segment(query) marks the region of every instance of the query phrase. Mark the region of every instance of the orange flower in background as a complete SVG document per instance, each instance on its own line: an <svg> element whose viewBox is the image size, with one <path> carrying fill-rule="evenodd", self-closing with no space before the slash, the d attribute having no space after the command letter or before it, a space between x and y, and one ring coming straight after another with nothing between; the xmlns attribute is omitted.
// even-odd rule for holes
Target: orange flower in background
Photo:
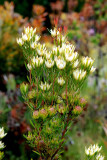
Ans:
<svg viewBox="0 0 107 160"><path fill-rule="evenodd" d="M80 14L82 16L86 18L93 16L94 14L93 6L88 3L86 3L83 8Z"/></svg>
<svg viewBox="0 0 107 160"><path fill-rule="evenodd" d="M42 31L46 30L46 27L44 26L44 22L46 19L46 17L48 13L46 12L45 11L45 7L44 7L40 5L33 5L33 10L32 8L33 16L30 20L30 26L34 27L32 28L37 28L38 31L41 35Z"/></svg>
<svg viewBox="0 0 107 160"><path fill-rule="evenodd" d="M33 13L33 14L40 15L44 13L45 11L45 7L44 7L41 5L33 5L33 11L32 9Z"/></svg>
<svg viewBox="0 0 107 160"><path fill-rule="evenodd" d="M53 10L54 11L61 12L63 9L64 5L64 1L58 0L56 2L52 2L50 3L52 11Z"/></svg>

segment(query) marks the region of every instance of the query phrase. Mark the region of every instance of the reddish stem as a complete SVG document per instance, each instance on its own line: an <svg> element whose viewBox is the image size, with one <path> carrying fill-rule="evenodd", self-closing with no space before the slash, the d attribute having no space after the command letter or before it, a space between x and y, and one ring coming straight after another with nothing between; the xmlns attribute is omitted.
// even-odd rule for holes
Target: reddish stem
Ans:
<svg viewBox="0 0 107 160"><path fill-rule="evenodd" d="M68 124L71 119L70 116L70 112L69 112L66 123L66 126L62 133L62 135L61 139L63 139L67 130ZM52 156L51 159L52 160L53 160L53 159L58 152L62 146L62 145L64 142L63 140L60 145L59 146L59 147Z"/></svg>

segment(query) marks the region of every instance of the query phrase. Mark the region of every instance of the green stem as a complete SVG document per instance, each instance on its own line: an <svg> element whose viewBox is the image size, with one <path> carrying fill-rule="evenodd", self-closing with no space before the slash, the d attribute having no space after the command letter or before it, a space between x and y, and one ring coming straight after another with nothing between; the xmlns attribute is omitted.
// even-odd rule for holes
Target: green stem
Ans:
<svg viewBox="0 0 107 160"><path fill-rule="evenodd" d="M66 102L68 106L68 99L67 95L68 89L67 91L68 83L67 74L66 77Z"/></svg>
<svg viewBox="0 0 107 160"><path fill-rule="evenodd" d="M53 75L53 96L54 98L54 89L55 77ZM52 104L50 105L53 105L53 99L52 100Z"/></svg>
<svg viewBox="0 0 107 160"><path fill-rule="evenodd" d="M70 112L69 112L66 123L66 126L62 133L61 141L62 140L63 140L60 144L59 147L54 153L51 158L51 160L53 160L53 159L58 152L62 146L64 142L65 141L63 139L67 130L68 125L70 120L71 120L70 116Z"/></svg>

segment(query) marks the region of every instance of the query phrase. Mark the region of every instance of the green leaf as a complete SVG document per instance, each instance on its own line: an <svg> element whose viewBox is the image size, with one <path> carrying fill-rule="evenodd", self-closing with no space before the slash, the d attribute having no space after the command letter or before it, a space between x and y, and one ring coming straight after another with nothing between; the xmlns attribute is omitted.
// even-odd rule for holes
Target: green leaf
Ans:
<svg viewBox="0 0 107 160"><path fill-rule="evenodd" d="M40 155L40 153L36 151L33 150L33 152L37 154L38 155Z"/></svg>
<svg viewBox="0 0 107 160"><path fill-rule="evenodd" d="M36 128L35 127L33 123L32 120L30 120L30 125L31 123L32 127Z"/></svg>

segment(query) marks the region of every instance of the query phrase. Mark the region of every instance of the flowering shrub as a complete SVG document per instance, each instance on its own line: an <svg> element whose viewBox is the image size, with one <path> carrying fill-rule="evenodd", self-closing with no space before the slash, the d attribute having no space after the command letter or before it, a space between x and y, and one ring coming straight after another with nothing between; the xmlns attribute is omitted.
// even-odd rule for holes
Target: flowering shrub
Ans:
<svg viewBox="0 0 107 160"><path fill-rule="evenodd" d="M85 148L85 153L87 157L87 159L100 160L104 160L104 156L102 156L99 152L101 151L102 147L99 147L98 144L94 144L92 147L92 144L89 148Z"/></svg>
<svg viewBox="0 0 107 160"><path fill-rule="evenodd" d="M5 147L3 142L1 140L0 142L0 160L4 157L4 152L1 151L4 147ZM6 136L6 132L5 134L4 131L3 127L1 128L0 129L0 140L4 137Z"/></svg>
<svg viewBox="0 0 107 160"><path fill-rule="evenodd" d="M22 49L25 59L25 63L26 67L29 72L29 76L28 79L29 83L22 83L20 87L21 92L26 104L28 105L31 110L33 119L32 122L33 130L28 132L28 136L26 138L31 146L35 152L39 154L41 159L46 159L50 158L51 160L60 158L60 151L65 141L65 137L70 126L72 122L72 120L80 114L84 108L86 102L81 99L80 94L80 90L85 80L90 73L94 72L95 68L92 66L94 62L90 57L84 57L80 58L78 53L75 50L75 46L69 43L64 33L67 31L65 27L63 32L61 28L57 28L57 21L55 21L55 28L50 31L54 44L51 50L48 50L45 44L39 44L40 35L36 34L36 27L35 29L27 27L28 28L24 28L24 33L22 33L22 37L17 39L17 42Z"/></svg>

